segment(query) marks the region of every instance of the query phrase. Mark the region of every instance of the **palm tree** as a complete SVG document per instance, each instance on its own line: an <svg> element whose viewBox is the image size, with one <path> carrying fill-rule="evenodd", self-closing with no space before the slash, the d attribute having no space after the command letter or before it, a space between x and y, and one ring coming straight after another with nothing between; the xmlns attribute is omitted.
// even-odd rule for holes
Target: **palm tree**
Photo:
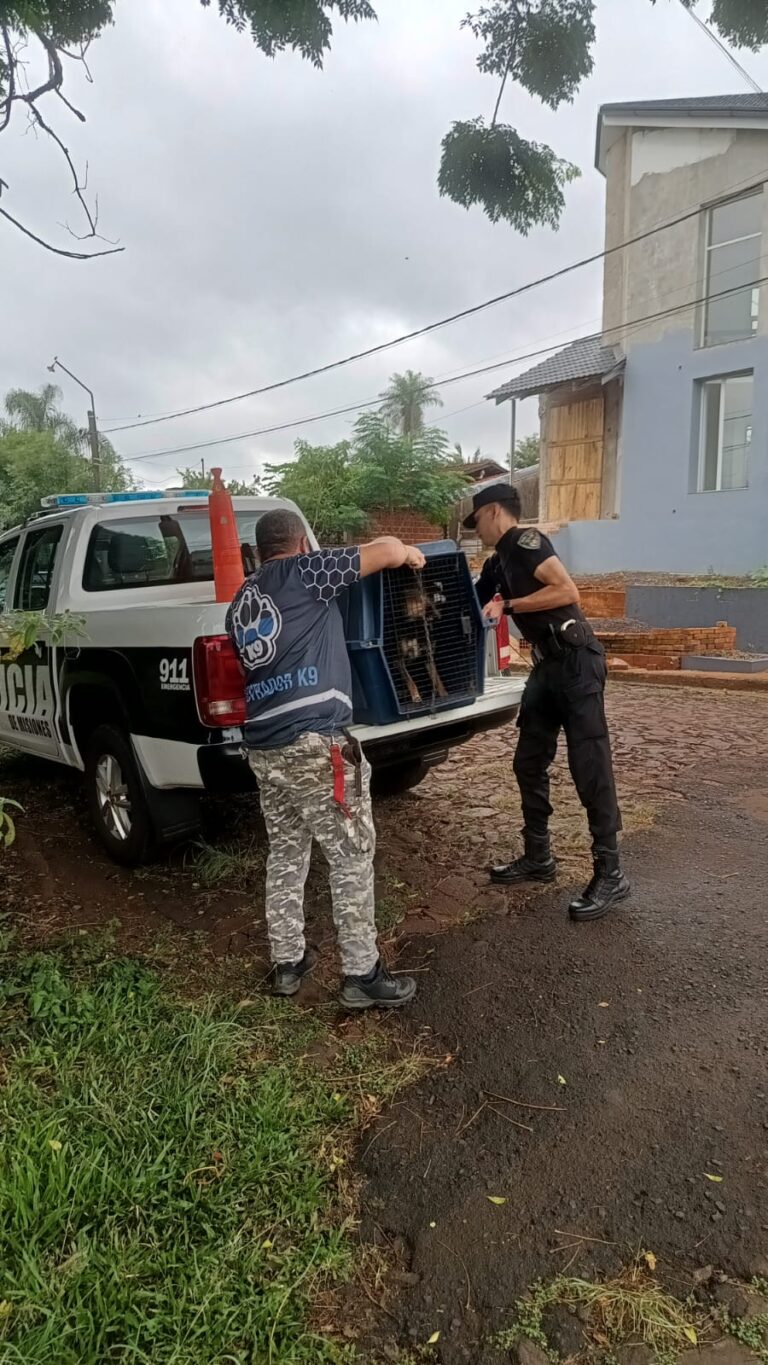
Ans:
<svg viewBox="0 0 768 1365"><path fill-rule="evenodd" d="M59 410L57 405L63 394L57 385L44 383L37 393L16 388L9 390L5 398L5 410L14 429L30 432L46 432L52 434L71 450L78 450L83 442L81 432L73 421Z"/></svg>
<svg viewBox="0 0 768 1365"><path fill-rule="evenodd" d="M432 378L408 369L405 373L394 373L386 390L379 395L382 400L381 412L392 427L403 436L411 437L420 433L424 428L424 409L430 406L442 406L442 401L435 388Z"/></svg>
<svg viewBox="0 0 768 1365"><path fill-rule="evenodd" d="M454 448L457 458L460 463L469 463L473 464L479 462L482 458L482 451L480 446L476 447L474 453L465 457L461 442L454 442Z"/></svg>

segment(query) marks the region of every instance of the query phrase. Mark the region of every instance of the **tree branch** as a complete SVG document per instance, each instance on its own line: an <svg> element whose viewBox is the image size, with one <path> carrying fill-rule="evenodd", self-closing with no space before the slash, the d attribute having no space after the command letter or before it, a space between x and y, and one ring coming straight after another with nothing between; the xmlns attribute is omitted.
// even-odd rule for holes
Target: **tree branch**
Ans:
<svg viewBox="0 0 768 1365"><path fill-rule="evenodd" d="M59 88L56 93L60 99L75 117L84 124L86 121L86 116L70 102Z"/></svg>
<svg viewBox="0 0 768 1365"><path fill-rule="evenodd" d="M63 68L60 54L53 39L39 29L32 30L48 56L48 79L31 91L20 88L16 75L16 60L7 26L3 24L1 32L8 63L9 74L7 94L0 107L0 131L4 130L10 121L14 103L26 105L31 128L42 131L55 143L63 157L70 173L74 194L85 217L87 232L78 234L67 224L61 225L77 242L95 238L106 241L98 232L98 199L92 210L85 196L88 180L88 169L86 164L85 179L81 180L69 149L59 134L41 113L36 101L46 94L54 93L80 122L85 122L85 115L73 105L63 93ZM92 256L112 254L111 250L85 253L69 252L39 238L4 209L2 215L34 240L56 254L76 259L88 259ZM79 56L75 53L64 54L82 63L90 80L85 57L87 47L83 45ZM113 250L121 250L114 242L108 241ZM8 186L3 184L0 188L0 193Z"/></svg>
<svg viewBox="0 0 768 1365"><path fill-rule="evenodd" d="M0 106L4 111L0 125L0 133L9 125L16 90L14 56L11 44L9 31L7 26L2 24L2 34L8 66L8 93Z"/></svg>
<svg viewBox="0 0 768 1365"><path fill-rule="evenodd" d="M491 122L491 127L495 126L498 116L505 87L509 73L512 60L511 52L502 79Z"/></svg>
<svg viewBox="0 0 768 1365"><path fill-rule="evenodd" d="M90 232L84 236L97 237L98 209L95 217L84 196L83 192L87 186L87 164L86 168L86 180L81 186L77 171L70 154L69 150L56 132L45 120L35 105L30 103L27 96L30 113L35 122L55 143L61 151L71 174L74 187L73 191L80 204L87 221Z"/></svg>
<svg viewBox="0 0 768 1365"><path fill-rule="evenodd" d="M49 66L49 79L34 90L22 97L29 103L33 102L44 94L60 88L63 82L63 71L59 54L53 40L36 28L33 32L45 49L48 56Z"/></svg>
<svg viewBox="0 0 768 1365"><path fill-rule="evenodd" d="M112 247L107 250L99 250L87 253L69 251L55 246L39 237L4 209L0 206L0 215L9 221L23 233L38 244L54 254L64 257L77 260L88 260L94 258L116 254L123 251L124 247Z"/></svg>

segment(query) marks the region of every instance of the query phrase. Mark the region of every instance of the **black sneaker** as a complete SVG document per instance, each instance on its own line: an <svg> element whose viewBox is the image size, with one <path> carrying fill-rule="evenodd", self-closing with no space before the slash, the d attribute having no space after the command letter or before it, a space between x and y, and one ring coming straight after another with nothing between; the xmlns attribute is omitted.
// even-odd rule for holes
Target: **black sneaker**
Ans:
<svg viewBox="0 0 768 1365"><path fill-rule="evenodd" d="M299 990L303 978L312 972L318 961L318 952L312 947L308 945L300 962L292 964L276 964L273 968L271 986L272 994L283 997L294 996Z"/></svg>
<svg viewBox="0 0 768 1365"><path fill-rule="evenodd" d="M340 997L340 1001L344 1008L351 1010L362 1010L374 1007L385 1008L397 1008L409 1003L414 997L416 990L416 982L412 977L404 976L393 977L379 962L373 972L366 976L346 976L343 981Z"/></svg>

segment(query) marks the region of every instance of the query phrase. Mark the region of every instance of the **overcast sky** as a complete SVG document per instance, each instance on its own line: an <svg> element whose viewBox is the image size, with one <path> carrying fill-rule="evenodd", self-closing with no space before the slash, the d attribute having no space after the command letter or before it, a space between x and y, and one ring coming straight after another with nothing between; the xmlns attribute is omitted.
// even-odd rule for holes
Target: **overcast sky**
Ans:
<svg viewBox="0 0 768 1365"><path fill-rule="evenodd" d="M0 222L0 389L40 386L54 353L94 389L101 427L212 401L300 372L431 322L601 248L604 182L593 167L595 120L601 102L744 91L742 80L674 0L598 0L597 67L573 104L553 114L512 86L506 91L501 116L527 136L546 141L582 168L558 233L542 229L525 238L437 196L436 179L441 139L453 119L492 113L498 83L476 72L474 38L459 28L468 0L378 0L379 25L339 26L323 73L290 54L271 61L196 0L116 0L117 22L91 50L92 86L72 71L68 91L89 117L81 128L62 106L53 111L75 157L89 162L89 188L99 196L102 230L125 246L124 254L88 263L57 260ZM594 266L420 340L279 392L114 436L116 446L128 458L298 419L375 398L394 369L414 368L440 379L498 358L511 364L489 375L444 387L440 421L452 440L500 457L507 449L509 408L482 401L488 390L527 366L513 357L599 328L602 272ZM58 222L78 223L63 167L51 148L19 130L2 136L2 175L10 187L5 204L39 234L67 242ZM327 443L347 436L354 418L341 416L201 451L137 460L131 467L150 487L169 481L177 466L205 459L239 479L291 454L296 436ZM64 406L84 424L83 394L63 376ZM519 410L520 433L537 429L537 406L533 400ZM767 53L742 60L768 89Z"/></svg>

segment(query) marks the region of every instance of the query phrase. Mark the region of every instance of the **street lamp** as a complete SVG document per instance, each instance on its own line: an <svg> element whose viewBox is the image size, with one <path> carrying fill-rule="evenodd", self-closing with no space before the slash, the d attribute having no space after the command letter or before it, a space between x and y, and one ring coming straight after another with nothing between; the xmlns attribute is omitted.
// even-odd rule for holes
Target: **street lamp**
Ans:
<svg viewBox="0 0 768 1365"><path fill-rule="evenodd" d="M90 407L87 414L88 420L88 430L94 476L95 491L100 491L101 483L101 467L98 431L95 410L95 402L93 392L70 370L55 356L52 364L46 366L49 372L54 373L57 367L65 373L89 395Z"/></svg>

